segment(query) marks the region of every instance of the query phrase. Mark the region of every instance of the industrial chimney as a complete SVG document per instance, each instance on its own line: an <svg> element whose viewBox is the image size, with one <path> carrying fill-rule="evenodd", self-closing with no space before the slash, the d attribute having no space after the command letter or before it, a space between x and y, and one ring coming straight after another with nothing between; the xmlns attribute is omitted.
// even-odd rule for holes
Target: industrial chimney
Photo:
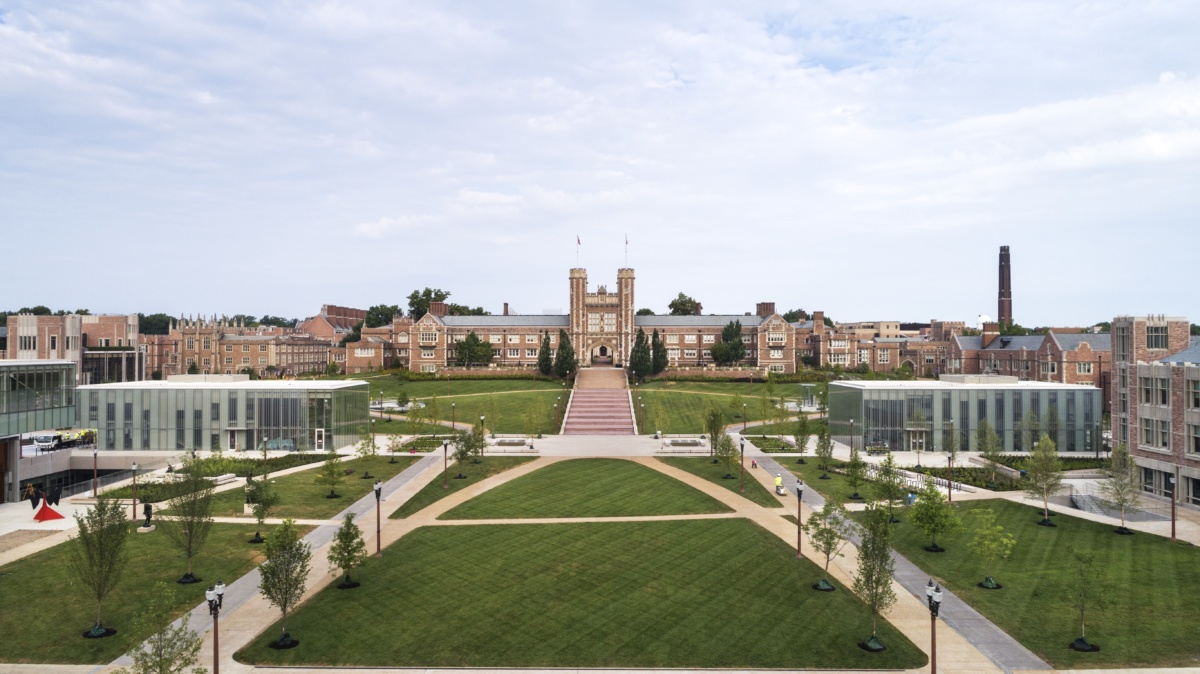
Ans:
<svg viewBox="0 0 1200 674"><path fill-rule="evenodd" d="M998 307L998 321L1001 326L1013 324L1011 281L1011 272L1009 246L1001 246L999 258L999 284Z"/></svg>

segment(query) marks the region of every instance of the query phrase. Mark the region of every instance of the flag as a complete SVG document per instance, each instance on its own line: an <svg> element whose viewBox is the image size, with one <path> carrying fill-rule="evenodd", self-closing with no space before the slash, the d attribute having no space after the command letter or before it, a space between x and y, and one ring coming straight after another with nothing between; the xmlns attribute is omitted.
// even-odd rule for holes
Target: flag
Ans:
<svg viewBox="0 0 1200 674"><path fill-rule="evenodd" d="M625 245L628 245L628 236L626 233L625 238Z"/></svg>
<svg viewBox="0 0 1200 674"><path fill-rule="evenodd" d="M581 245L581 243L579 235L577 235L577 245Z"/></svg>

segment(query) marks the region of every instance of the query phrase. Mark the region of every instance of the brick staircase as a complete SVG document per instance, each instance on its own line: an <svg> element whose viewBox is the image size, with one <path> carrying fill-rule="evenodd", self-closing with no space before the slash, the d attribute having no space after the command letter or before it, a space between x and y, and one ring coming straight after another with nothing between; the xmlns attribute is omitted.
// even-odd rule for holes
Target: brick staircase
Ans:
<svg viewBox="0 0 1200 674"><path fill-rule="evenodd" d="M564 424L563 435L633 435L635 431L629 395L623 370L612 368L589 368L583 370L577 375L575 387L572 392L568 414Z"/></svg>

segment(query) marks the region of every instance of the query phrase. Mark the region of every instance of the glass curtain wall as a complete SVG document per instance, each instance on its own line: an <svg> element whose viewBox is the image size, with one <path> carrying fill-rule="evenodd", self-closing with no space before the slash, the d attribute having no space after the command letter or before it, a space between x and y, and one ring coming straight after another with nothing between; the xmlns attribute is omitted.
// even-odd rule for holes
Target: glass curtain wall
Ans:
<svg viewBox="0 0 1200 674"><path fill-rule="evenodd" d="M75 389L75 365L68 363L5 365L0 366L0 437L16 435L23 432L70 427L76 425Z"/></svg>

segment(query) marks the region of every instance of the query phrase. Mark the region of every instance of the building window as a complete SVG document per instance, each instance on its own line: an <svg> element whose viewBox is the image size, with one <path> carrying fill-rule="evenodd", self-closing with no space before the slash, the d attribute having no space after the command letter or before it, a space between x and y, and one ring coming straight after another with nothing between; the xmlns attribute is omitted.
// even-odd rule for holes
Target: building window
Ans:
<svg viewBox="0 0 1200 674"><path fill-rule="evenodd" d="M603 317L604 329L605 332L616 332L616 313L605 313Z"/></svg>
<svg viewBox="0 0 1200 674"><path fill-rule="evenodd" d="M489 335L489 343L494 344L498 344L502 343L502 335Z"/></svg>
<svg viewBox="0 0 1200 674"><path fill-rule="evenodd" d="M49 349L54 352L57 348L57 335L49 335Z"/></svg>
<svg viewBox="0 0 1200 674"><path fill-rule="evenodd" d="M268 346L264 344L259 346L259 351L262 352L267 352L268 350Z"/></svg>
<svg viewBox="0 0 1200 674"><path fill-rule="evenodd" d="M245 343L242 347L242 351L245 352L249 352L250 350L250 345Z"/></svg>
<svg viewBox="0 0 1200 674"><path fill-rule="evenodd" d="M525 358L536 358L538 355L538 349L525 349Z"/></svg>
<svg viewBox="0 0 1200 674"><path fill-rule="evenodd" d="M220 417L220 407L219 402L212 402L211 405L211 417L210 417L212 421L219 421Z"/></svg>
<svg viewBox="0 0 1200 674"><path fill-rule="evenodd" d="M1146 377L1139 377L1139 382L1140 396L1139 400L1141 404L1152 404L1153 399L1152 394L1152 387L1150 378Z"/></svg>
<svg viewBox="0 0 1200 674"><path fill-rule="evenodd" d="M1165 448L1170 448L1170 421L1158 421L1159 435L1159 446Z"/></svg>
<svg viewBox="0 0 1200 674"><path fill-rule="evenodd" d="M1093 372L1093 364L1089 362L1087 363L1076 363L1076 371L1077 375L1091 375Z"/></svg>
<svg viewBox="0 0 1200 674"><path fill-rule="evenodd" d="M768 344L784 344L786 340L785 333L779 332L768 332Z"/></svg>
<svg viewBox="0 0 1200 674"><path fill-rule="evenodd" d="M250 357L246 356L241 358L241 364L246 365L250 364Z"/></svg>
<svg viewBox="0 0 1200 674"><path fill-rule="evenodd" d="M1167 326L1163 326L1147 326L1146 331L1146 349L1168 349L1167 330Z"/></svg>
<svg viewBox="0 0 1200 674"><path fill-rule="evenodd" d="M421 372L436 372L437 370L436 365L430 364L425 364L421 366Z"/></svg>
<svg viewBox="0 0 1200 674"><path fill-rule="evenodd" d="M773 359L778 359L783 358L783 349L769 349L769 357Z"/></svg>
<svg viewBox="0 0 1200 674"><path fill-rule="evenodd" d="M516 344L520 342L520 335L508 335L508 344Z"/></svg>
<svg viewBox="0 0 1200 674"><path fill-rule="evenodd" d="M745 344L751 344L753 340L751 336L747 335L743 335L740 340Z"/></svg>
<svg viewBox="0 0 1200 674"><path fill-rule="evenodd" d="M202 341L202 350L211 350L211 339L208 337L204 337ZM230 350L228 346L226 350Z"/></svg>
<svg viewBox="0 0 1200 674"><path fill-rule="evenodd" d="M684 344L697 344L697 335L685 335L684 340Z"/></svg>
<svg viewBox="0 0 1200 674"><path fill-rule="evenodd" d="M877 351L877 357L878 363L885 364L890 362L890 351L885 349Z"/></svg>
<svg viewBox="0 0 1200 674"><path fill-rule="evenodd" d="M1163 378L1155 378L1154 382L1157 402L1158 405L1164 406L1169 404L1169 379Z"/></svg>
<svg viewBox="0 0 1200 674"><path fill-rule="evenodd" d="M703 349L701 353L702 358L711 358L711 350L707 349Z"/></svg>
<svg viewBox="0 0 1200 674"><path fill-rule="evenodd" d="M703 344L711 344L715 343L715 335L703 335L702 340Z"/></svg>
<svg viewBox="0 0 1200 674"><path fill-rule="evenodd" d="M205 358L202 358L202 365L206 366L206 367L211 365L211 358L207 357L203 357Z"/></svg>
<svg viewBox="0 0 1200 674"><path fill-rule="evenodd" d="M233 351L233 347L232 344L228 344L224 346L224 351L228 353ZM206 342L207 344L207 339Z"/></svg>
<svg viewBox="0 0 1200 674"><path fill-rule="evenodd" d="M786 371L786 367L781 364L773 364L768 366L769 371L774 372L779 372L781 373Z"/></svg>
<svg viewBox="0 0 1200 674"><path fill-rule="evenodd" d="M925 363L928 364L934 364L935 362L935 357L931 355L926 355L925 358Z"/></svg>
<svg viewBox="0 0 1200 674"><path fill-rule="evenodd" d="M195 346L195 339L189 336L186 340L186 350L194 350Z"/></svg>
<svg viewBox="0 0 1200 674"><path fill-rule="evenodd" d="M233 361L233 357L225 357L224 360L224 364L228 365L232 365Z"/></svg>
<svg viewBox="0 0 1200 674"><path fill-rule="evenodd" d="M676 348L671 348L667 349L668 359L674 359L676 360L680 358L680 349Z"/></svg>
<svg viewBox="0 0 1200 674"><path fill-rule="evenodd" d="M1196 424L1188 424L1188 440L1187 447L1189 452L1194 453L1200 453L1200 425Z"/></svg>
<svg viewBox="0 0 1200 674"><path fill-rule="evenodd" d="M436 343L437 339L437 333L433 332L421 332L419 335L419 339L421 343Z"/></svg>
<svg viewBox="0 0 1200 674"><path fill-rule="evenodd" d="M831 339L829 342L829 348L848 348L848 340L842 339Z"/></svg>
<svg viewBox="0 0 1200 674"><path fill-rule="evenodd" d="M536 334L532 335L525 335L525 343L530 344L536 344L538 340L537 335Z"/></svg>
<svg viewBox="0 0 1200 674"><path fill-rule="evenodd" d="M520 358L520 349L507 349L507 358Z"/></svg>
<svg viewBox="0 0 1200 674"><path fill-rule="evenodd" d="M697 357L697 349L684 349L684 357L686 358L693 359Z"/></svg>
<svg viewBox="0 0 1200 674"><path fill-rule="evenodd" d="M355 348L354 353L355 357L373 357L374 353L374 350L370 348Z"/></svg>
<svg viewBox="0 0 1200 674"><path fill-rule="evenodd" d="M665 340L667 344L677 344L679 341L679 335L674 334L667 335Z"/></svg>
<svg viewBox="0 0 1200 674"><path fill-rule="evenodd" d="M870 362L870 351L867 349L858 349L857 353L858 355L858 362L861 363L866 364Z"/></svg>
<svg viewBox="0 0 1200 674"><path fill-rule="evenodd" d="M1147 420L1147 423L1142 428L1142 444L1148 446L1154 446L1155 435L1153 425L1153 420Z"/></svg>
<svg viewBox="0 0 1200 674"><path fill-rule="evenodd" d="M431 359L435 357L435 352L431 349L421 349L421 358Z"/></svg>
<svg viewBox="0 0 1200 674"><path fill-rule="evenodd" d="M845 353L840 353L836 354L829 354L829 364L838 365L847 365L849 360L849 355Z"/></svg>

